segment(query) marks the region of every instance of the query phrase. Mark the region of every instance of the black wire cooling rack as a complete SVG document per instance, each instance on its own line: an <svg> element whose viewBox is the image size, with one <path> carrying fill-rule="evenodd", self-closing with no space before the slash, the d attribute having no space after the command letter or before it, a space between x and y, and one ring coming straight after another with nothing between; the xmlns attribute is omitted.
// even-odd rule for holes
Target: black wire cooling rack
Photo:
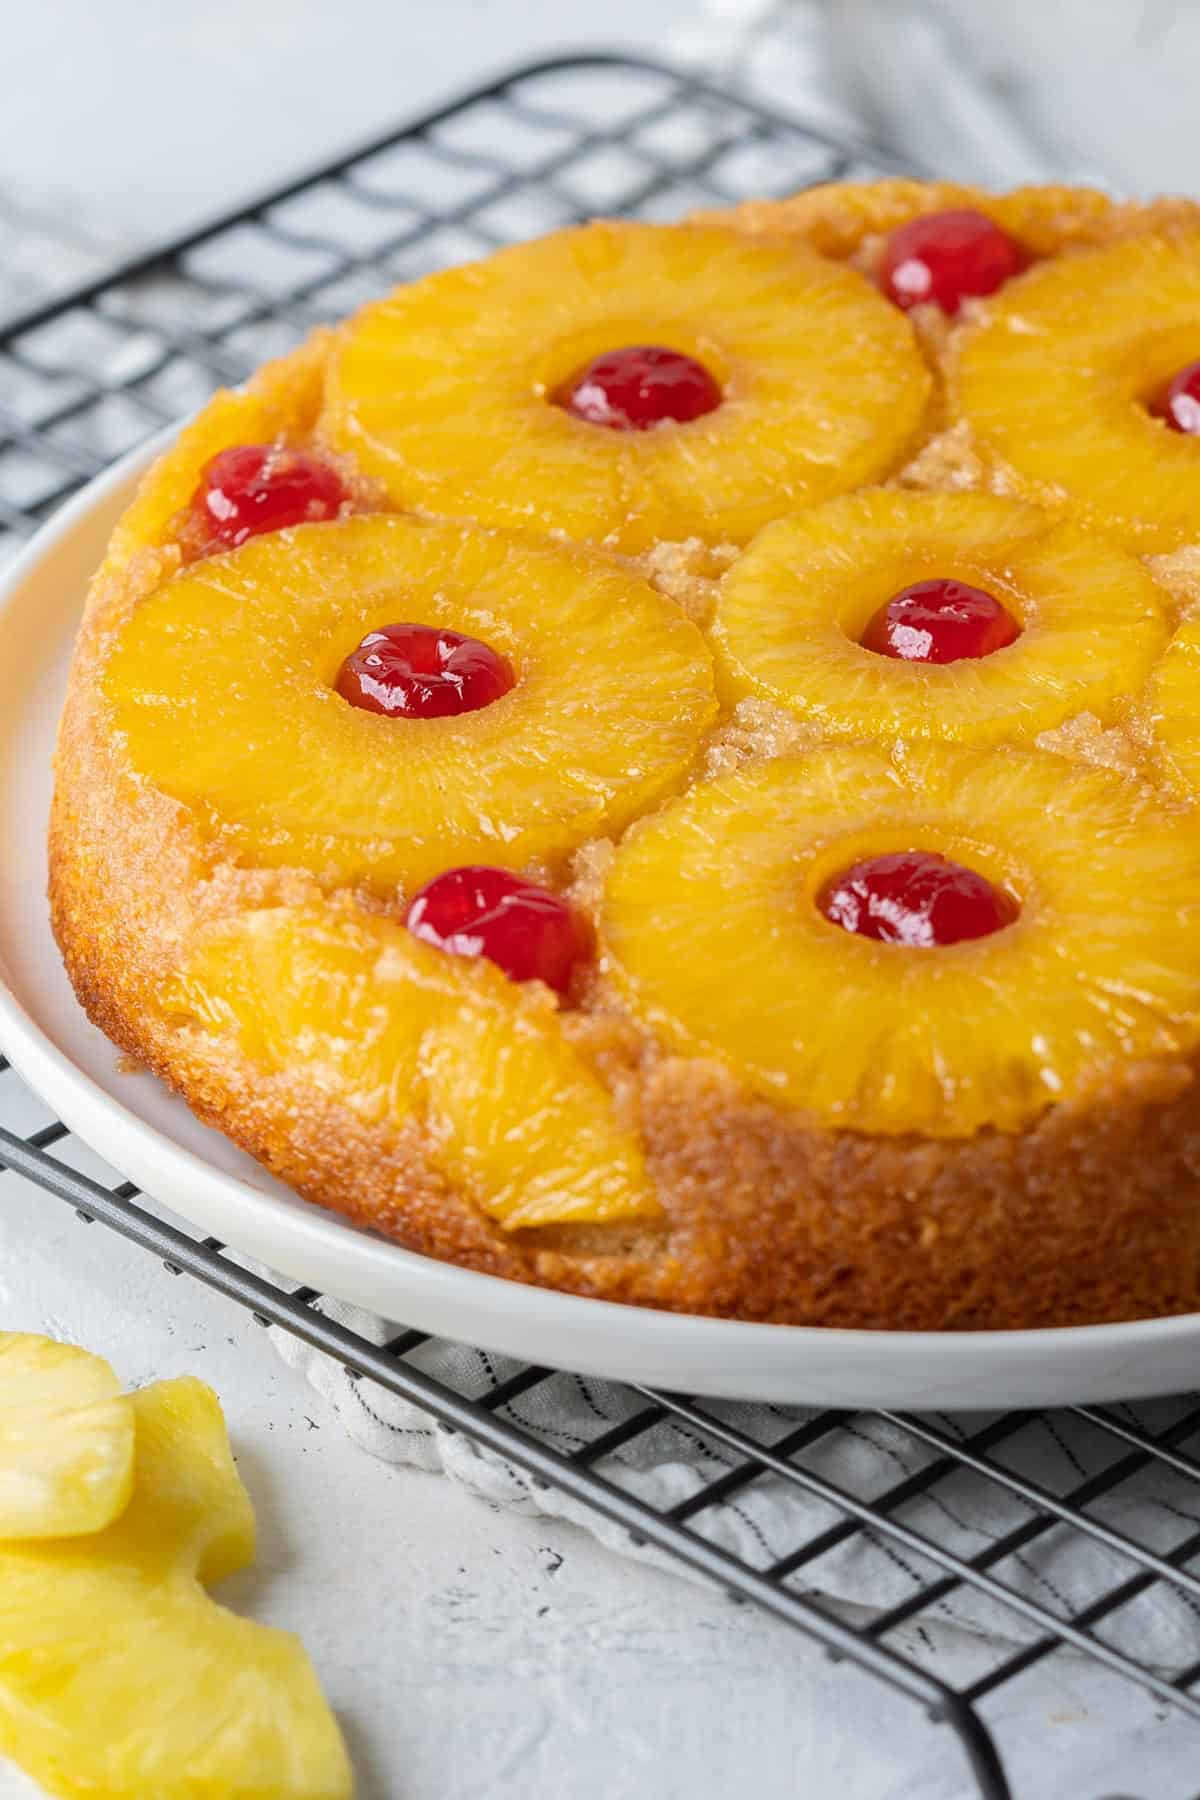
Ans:
<svg viewBox="0 0 1200 1800"><path fill-rule="evenodd" d="M713 1408L674 1394L624 1389L619 1420L574 1450L551 1450L514 1417L514 1403L555 1372L520 1366L480 1393L452 1387L419 1366L424 1335L408 1330L380 1347L323 1315L320 1294L249 1274L216 1239L196 1239L122 1182L109 1186L70 1167L66 1125L55 1121L25 1135L0 1128L0 1163L159 1258L173 1275L185 1272L469 1437L745 1602L753 1602L911 1700L958 1735L979 1794L990 1800L1012 1796L987 1718L997 1695L1050 1656L1078 1655L1200 1719L1200 1462L1187 1446L1200 1438L1200 1397L1153 1408L1080 1408L1069 1414L1013 1413L982 1419L836 1412L776 1416L779 1431L764 1440ZM900 169L900 161L878 147L848 144L682 72L640 59L589 54L525 67L163 248L0 325L0 558L111 460L309 331L397 281L598 211L656 218L821 181ZM684 1502L658 1512L621 1482L629 1449L671 1420L709 1447L721 1472ZM719 1521L753 1483L775 1482L797 1505L796 1541L754 1562L723 1547ZM838 1607L819 1576L830 1558L867 1545L907 1570L908 1597L887 1606ZM946 1674L937 1628L966 1614L990 1608L969 1676ZM840 1450L863 1441L885 1446L898 1478L865 1488L846 1474ZM1185 1621L1168 1656L1145 1622L1166 1607ZM1002 1505L1005 1525L972 1526L981 1496ZM1038 1446L1059 1445L1061 1477L1048 1483ZM1086 1599L1046 1570L1084 1569ZM0 1056L0 1113L19 1084Z"/></svg>

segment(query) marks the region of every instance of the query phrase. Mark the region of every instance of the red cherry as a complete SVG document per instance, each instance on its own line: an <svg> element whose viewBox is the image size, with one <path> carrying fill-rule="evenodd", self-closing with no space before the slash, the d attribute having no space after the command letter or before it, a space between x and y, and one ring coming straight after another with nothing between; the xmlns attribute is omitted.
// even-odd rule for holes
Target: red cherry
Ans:
<svg viewBox="0 0 1200 1800"><path fill-rule="evenodd" d="M487 866L464 866L438 875L415 895L408 908L404 922L415 936L455 955L488 957L513 981L541 980L561 995L566 994L573 968L590 951L590 936L584 920L558 895L506 870Z"/></svg>
<svg viewBox="0 0 1200 1800"><path fill-rule="evenodd" d="M985 657L1013 643L1020 634L1020 627L1000 601L986 591L952 579L931 579L903 588L872 616L859 642L874 654L904 661L941 664Z"/></svg>
<svg viewBox="0 0 1200 1800"><path fill-rule="evenodd" d="M1014 921L1019 910L1013 898L976 872L936 853L912 851L888 854L857 862L825 885L816 903L825 917L848 932L876 940L913 947L938 947L989 935Z"/></svg>
<svg viewBox="0 0 1200 1800"><path fill-rule="evenodd" d="M704 365L684 353L658 346L632 346L609 351L597 357L571 377L555 398L575 418L614 430L647 430L666 421L688 422L717 409L723 397L721 387Z"/></svg>
<svg viewBox="0 0 1200 1800"><path fill-rule="evenodd" d="M332 468L310 455L265 445L244 445L223 450L207 464L192 503L214 538L224 546L235 547L261 533L279 530L305 522L326 520L336 516L346 496L342 480Z"/></svg>
<svg viewBox="0 0 1200 1800"><path fill-rule="evenodd" d="M982 212L970 207L922 215L893 231L886 243L881 279L885 294L903 310L930 301L951 316L966 298L988 295L1028 266L1029 259L1022 246Z"/></svg>
<svg viewBox="0 0 1200 1800"><path fill-rule="evenodd" d="M390 625L369 633L341 665L335 690L353 706L390 717L429 718L452 716L482 709L512 689L516 679L509 661L483 641L453 631L425 625L403 623Z"/></svg>
<svg viewBox="0 0 1200 1800"><path fill-rule="evenodd" d="M1191 435L1200 433L1200 362L1194 362L1179 370L1152 409L1172 430Z"/></svg>

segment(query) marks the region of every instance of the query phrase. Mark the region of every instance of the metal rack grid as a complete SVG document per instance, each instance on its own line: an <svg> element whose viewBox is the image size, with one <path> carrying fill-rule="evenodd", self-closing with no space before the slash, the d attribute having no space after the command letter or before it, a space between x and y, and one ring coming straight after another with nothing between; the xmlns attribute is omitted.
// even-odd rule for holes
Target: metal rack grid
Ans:
<svg viewBox="0 0 1200 1800"><path fill-rule="evenodd" d="M1052 1488L1022 1472L1022 1449L1034 1434L1057 1431L1054 1414L1011 1413L983 1420L827 1411L781 1421L780 1435L766 1443L684 1396L629 1388L626 1416L578 1449L555 1451L524 1430L509 1408L554 1371L521 1367L481 1394L456 1390L412 1361L426 1337L409 1330L380 1347L324 1316L319 1294L249 1274L215 1238L198 1239L143 1201L131 1183L106 1184L76 1171L58 1150L68 1128L54 1121L23 1136L0 1128L0 1169L8 1168L157 1256L172 1274L187 1273L473 1439L739 1599L753 1602L918 1704L957 1735L984 1800L1012 1795L985 1715L990 1698L1048 1657L1073 1650L1200 1720L1200 1502L1200 1400L1177 1402L1154 1427L1123 1409L1075 1408L1072 1425L1094 1434L1091 1463ZM0 557L117 455L326 320L399 279L600 210L654 218L823 180L900 168L881 148L845 144L691 75L643 60L591 54L523 68L179 241L9 322L0 332ZM624 1486L615 1453L672 1419L723 1456L723 1473L670 1511L657 1512ZM823 1506L828 1523L757 1566L714 1542L713 1523L748 1485L770 1479ZM921 1572L904 1602L848 1615L803 1583L824 1557L867 1538ZM830 1477L818 1453L874 1422L900 1434L913 1453L902 1479L871 1493ZM1017 1523L977 1548L951 1548L919 1506L932 1501L950 1517L953 1485L967 1471L1018 1507ZM936 1642L921 1626L963 1594L993 1605L1005 1629L985 1641L969 1681L939 1673ZM1195 1656L1177 1668L1152 1662L1120 1624L1145 1597L1168 1590L1196 1612ZM1084 1607L1031 1594L1012 1574L1024 1558L1065 1543L1101 1557L1105 1572ZM1113 1522L1112 1501L1171 1481L1177 1529L1170 1543ZM18 1079L0 1055L0 1108Z"/></svg>

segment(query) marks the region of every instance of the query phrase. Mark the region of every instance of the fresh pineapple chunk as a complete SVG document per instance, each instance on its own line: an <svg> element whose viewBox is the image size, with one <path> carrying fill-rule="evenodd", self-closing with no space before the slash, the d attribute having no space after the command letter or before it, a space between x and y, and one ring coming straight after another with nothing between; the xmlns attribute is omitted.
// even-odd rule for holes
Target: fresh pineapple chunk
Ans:
<svg viewBox="0 0 1200 1800"><path fill-rule="evenodd" d="M77 1347L33 1334L0 1332L0 1539L65 1537L100 1531L124 1510L134 1487L134 1410L108 1363Z"/></svg>
<svg viewBox="0 0 1200 1800"><path fill-rule="evenodd" d="M533 546L499 535L376 515L270 534L182 571L141 604L119 637L105 674L105 691L136 771L175 797L249 862L293 865L383 891L415 887L451 865L484 862L521 870L533 860L561 861L586 838L613 829L681 784L716 709L711 655L695 626L630 570L574 550ZM386 717L351 706L334 689L341 663L369 631L400 621L448 627L480 638L509 659L518 679L512 691L479 710L442 718Z"/></svg>
<svg viewBox="0 0 1200 1800"><path fill-rule="evenodd" d="M303 1649L293 1637L237 1617L211 1601L202 1588L247 1564L254 1553L252 1506L233 1465L219 1403L203 1383L186 1378L159 1383L133 1396L136 1425L136 1481L133 1498L118 1521L90 1537L31 1543L0 1542L0 1750L59 1800L345 1800L353 1785L344 1746Z"/></svg>
<svg viewBox="0 0 1200 1800"><path fill-rule="evenodd" d="M1193 1054L1200 1039L1200 868L1190 827L1149 790L1105 770L1079 767L1035 750L835 746L754 766L695 790L631 832L616 852L602 906L602 936L613 971L635 1010L683 1050L725 1058L753 1090L829 1125L868 1132L964 1137L985 1126L1018 1131L1053 1101L1069 1101L1112 1070L1143 1057ZM933 852L974 869L1019 902L1016 921L986 936L934 949L874 941L831 924L816 902L828 883L863 859L913 849Z"/></svg>
<svg viewBox="0 0 1200 1800"><path fill-rule="evenodd" d="M1178 370L1196 359L1200 337L1200 232L1192 230L1161 237L1141 237L1054 259L1032 270L987 301L979 324L966 330L952 370L951 400L1009 490L1054 504L1068 503L1100 532L1147 551L1163 551L1197 540L1200 511L1200 458L1190 436L1169 430L1150 410L1155 397Z"/></svg>
<svg viewBox="0 0 1200 1800"><path fill-rule="evenodd" d="M1107 723L1120 699L1140 689L1167 639L1158 586L1135 557L1030 505L987 495L920 493L878 489L841 498L765 528L721 583L715 631L731 696L757 695L784 705L832 736L931 739L972 744L1030 740L1086 710ZM1016 642L993 654L941 664L880 657L861 646L863 630L876 610L907 585L936 577L980 586L1003 604L1021 628Z"/></svg>
<svg viewBox="0 0 1200 1800"><path fill-rule="evenodd" d="M855 271L830 263L794 241L758 241L721 228L597 221L404 286L354 319L332 353L324 432L382 484L397 506L595 541L636 553L664 540L745 541L768 520L882 475L901 461L920 425L931 385L910 324ZM725 392L722 404L700 418L639 431L608 430L569 416L554 396L583 366L602 353L640 344L674 349L698 360Z"/></svg>
<svg viewBox="0 0 1200 1800"><path fill-rule="evenodd" d="M245 1053L267 1071L304 1069L309 1078L368 1121L422 1119L438 1166L507 1229L568 1222L602 1223L659 1216L637 1138L618 1120L606 1089L563 1034L553 996L539 983L513 983L485 959L461 959L421 942L391 919L280 907L247 914L213 929L161 996L167 1011L211 1034L232 1033Z"/></svg>

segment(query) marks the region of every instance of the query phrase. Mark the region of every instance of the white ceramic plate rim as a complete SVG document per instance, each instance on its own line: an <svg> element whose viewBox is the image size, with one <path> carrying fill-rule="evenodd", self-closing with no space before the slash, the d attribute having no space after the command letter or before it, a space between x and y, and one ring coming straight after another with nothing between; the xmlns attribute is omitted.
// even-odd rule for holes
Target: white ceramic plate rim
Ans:
<svg viewBox="0 0 1200 1800"><path fill-rule="evenodd" d="M329 1214L271 1191L248 1157L241 1177L181 1144L87 1072L48 1027L40 1006L23 1006L2 961L4 917L13 900L0 869L0 1045L22 1077L80 1138L180 1216L286 1275L415 1327L538 1362L715 1396L859 1406L989 1407L1137 1397L1189 1387L1200 1364L1200 1314L1092 1327L956 1334L870 1331L760 1324L682 1315L560 1294L443 1264L374 1237ZM42 529L0 582L0 637L57 582L75 539L102 541L142 470L173 433L166 433L101 476ZM81 569L69 597L71 631L84 595ZM78 1008L76 1033L92 1033ZM182 1102L170 1101L182 1118L191 1118ZM113 1052L113 1087L122 1082Z"/></svg>

